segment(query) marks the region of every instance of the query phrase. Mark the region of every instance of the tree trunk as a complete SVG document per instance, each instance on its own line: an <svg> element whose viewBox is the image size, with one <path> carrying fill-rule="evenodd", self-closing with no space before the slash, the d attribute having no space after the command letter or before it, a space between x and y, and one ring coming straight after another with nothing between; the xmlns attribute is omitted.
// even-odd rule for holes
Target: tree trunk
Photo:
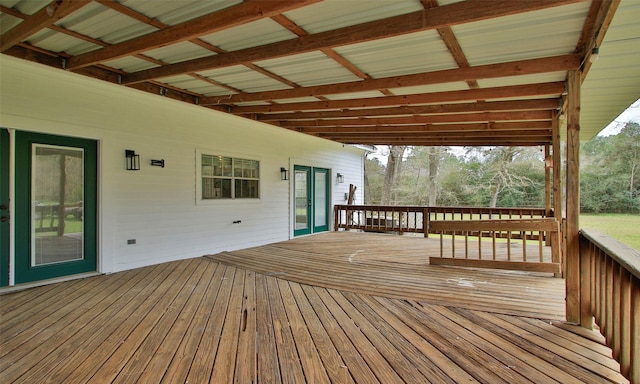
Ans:
<svg viewBox="0 0 640 384"><path fill-rule="evenodd" d="M401 171L402 157L407 146L391 146L386 168L381 203L383 205L390 205L392 200L395 202L395 197L396 181L397 175L399 175Z"/></svg>
<svg viewBox="0 0 640 384"><path fill-rule="evenodd" d="M429 150L429 199L428 206L435 206L437 199L437 188L436 179L440 163L441 154L442 150L440 147L430 147Z"/></svg>

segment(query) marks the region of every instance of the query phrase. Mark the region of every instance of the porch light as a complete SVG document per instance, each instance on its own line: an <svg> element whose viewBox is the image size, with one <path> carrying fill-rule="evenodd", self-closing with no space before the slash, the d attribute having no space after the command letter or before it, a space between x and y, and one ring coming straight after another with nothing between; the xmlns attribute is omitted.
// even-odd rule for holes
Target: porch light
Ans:
<svg viewBox="0 0 640 384"><path fill-rule="evenodd" d="M337 183L344 183L344 175L340 174L342 173L337 173L336 177L337 181Z"/></svg>
<svg viewBox="0 0 640 384"><path fill-rule="evenodd" d="M125 150L126 164L126 169L129 170L140 170L140 155L136 154L134 150Z"/></svg>
<svg viewBox="0 0 640 384"><path fill-rule="evenodd" d="M289 180L289 172L286 168L282 167L280 169L281 176L281 180L284 181Z"/></svg>
<svg viewBox="0 0 640 384"><path fill-rule="evenodd" d="M547 156L544 161L546 170L547 169L549 169L553 168L553 160L552 156Z"/></svg>
<svg viewBox="0 0 640 384"><path fill-rule="evenodd" d="M590 63L593 63L598 59L599 55L599 47L594 47L591 51L591 56L590 54L589 59Z"/></svg>

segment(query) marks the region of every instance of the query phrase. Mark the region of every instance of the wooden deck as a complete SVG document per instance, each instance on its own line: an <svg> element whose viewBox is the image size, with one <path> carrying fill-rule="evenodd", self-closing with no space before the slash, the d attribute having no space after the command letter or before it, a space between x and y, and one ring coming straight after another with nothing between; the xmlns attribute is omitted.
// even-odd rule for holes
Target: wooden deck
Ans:
<svg viewBox="0 0 640 384"><path fill-rule="evenodd" d="M268 246L152 266L124 272L55 284L0 296L0 383L108 383L112 382L169 383L314 383L581 383L626 382L599 334L557 321L563 316L561 279L541 275L427 266L426 239L373 234L327 233Z"/></svg>

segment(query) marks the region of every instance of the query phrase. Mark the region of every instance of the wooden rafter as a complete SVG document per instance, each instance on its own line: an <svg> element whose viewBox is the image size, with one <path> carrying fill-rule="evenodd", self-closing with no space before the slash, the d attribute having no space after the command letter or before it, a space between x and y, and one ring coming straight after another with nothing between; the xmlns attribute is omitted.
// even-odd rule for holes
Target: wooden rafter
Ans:
<svg viewBox="0 0 640 384"><path fill-rule="evenodd" d="M102 61L115 59L160 47L185 41L228 28L264 18L319 1L320 0L283 0L277 1L255 0L248 0L237 5L164 29L95 51L72 57L68 63L68 68L74 69L91 65Z"/></svg>
<svg viewBox="0 0 640 384"><path fill-rule="evenodd" d="M334 126L338 127L347 126L369 126L392 125L415 124L449 123L468 122L512 121L551 120L551 111L517 111L515 112L488 112L457 114L436 115L422 116L396 117L366 118L338 119L307 120L287 121L281 121L277 124L283 127L303 127Z"/></svg>
<svg viewBox="0 0 640 384"><path fill-rule="evenodd" d="M330 111L300 112L265 114L258 114L250 117L256 120L266 121L296 120L330 118L367 117L403 115L421 115L454 113L475 112L505 111L548 110L554 110L559 107L557 99L538 99L534 100L499 101L489 102L482 102L447 104L429 105L419 105L395 107L354 109Z"/></svg>
<svg viewBox="0 0 640 384"><path fill-rule="evenodd" d="M88 4L92 0L55 0L21 22L11 29L7 31L0 36L0 52L3 52L37 32L47 27L52 25L59 20Z"/></svg>
<svg viewBox="0 0 640 384"><path fill-rule="evenodd" d="M200 71L303 53L384 38L488 19L494 17L504 16L577 2L583 0L529 0L525 1L497 0L467 0L412 13L300 37L299 38L236 51L230 53L186 61L159 68L154 68L133 73L123 77L123 83L131 83L183 73Z"/></svg>
<svg viewBox="0 0 640 384"><path fill-rule="evenodd" d="M560 56L506 63L484 65L475 67L459 68L401 76L365 80L343 83L298 88L294 89L235 94L225 98L225 103L229 104L240 102L306 97L368 91L383 89L439 84L452 82L463 81L470 79L483 79L524 75L575 69L579 67L581 59L578 55L565 55ZM211 97L201 101L205 105L218 103L219 97Z"/></svg>
<svg viewBox="0 0 640 384"><path fill-rule="evenodd" d="M497 122L475 123L453 124L416 124L412 125L360 127L358 126L333 127L291 127L297 131L310 134L332 133L351 134L390 133L412 133L435 132L478 132L536 130L548 130L552 128L552 123L547 121L528 121L526 122Z"/></svg>
<svg viewBox="0 0 640 384"><path fill-rule="evenodd" d="M319 102L307 102L270 105L242 106L230 107L230 111L235 114L240 114L318 110L335 110L351 108L365 108L445 103L519 97L560 96L565 90L565 82L547 83L476 89L396 96L367 98L343 100L334 100Z"/></svg>

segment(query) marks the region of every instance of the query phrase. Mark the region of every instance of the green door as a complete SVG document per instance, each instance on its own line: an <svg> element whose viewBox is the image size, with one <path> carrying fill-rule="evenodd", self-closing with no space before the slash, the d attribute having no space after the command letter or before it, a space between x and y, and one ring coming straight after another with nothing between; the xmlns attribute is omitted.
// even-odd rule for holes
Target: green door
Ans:
<svg viewBox="0 0 640 384"><path fill-rule="evenodd" d="M312 206L313 214L313 231L314 233L328 230L330 197L329 192L329 170L322 168L313 168L313 202Z"/></svg>
<svg viewBox="0 0 640 384"><path fill-rule="evenodd" d="M9 135L6 129L0 127L0 286L7 286L9 283L9 228L10 224L9 203Z"/></svg>
<svg viewBox="0 0 640 384"><path fill-rule="evenodd" d="M13 221L15 225L15 283L22 283L87 272L96 271L97 236L96 232L97 212L97 141L25 132L16 132L15 157L16 170L15 191L15 205L16 213Z"/></svg>
<svg viewBox="0 0 640 384"><path fill-rule="evenodd" d="M311 210L312 202L311 196L312 192L311 185L311 168L309 167L296 165L294 167L294 211L295 219L294 236L297 236L311 233L311 220L312 214Z"/></svg>
<svg viewBox="0 0 640 384"><path fill-rule="evenodd" d="M329 207L330 205L329 170L324 168L318 168L296 165L294 167L294 201L295 221L294 236L319 232L328 230L329 226Z"/></svg>

